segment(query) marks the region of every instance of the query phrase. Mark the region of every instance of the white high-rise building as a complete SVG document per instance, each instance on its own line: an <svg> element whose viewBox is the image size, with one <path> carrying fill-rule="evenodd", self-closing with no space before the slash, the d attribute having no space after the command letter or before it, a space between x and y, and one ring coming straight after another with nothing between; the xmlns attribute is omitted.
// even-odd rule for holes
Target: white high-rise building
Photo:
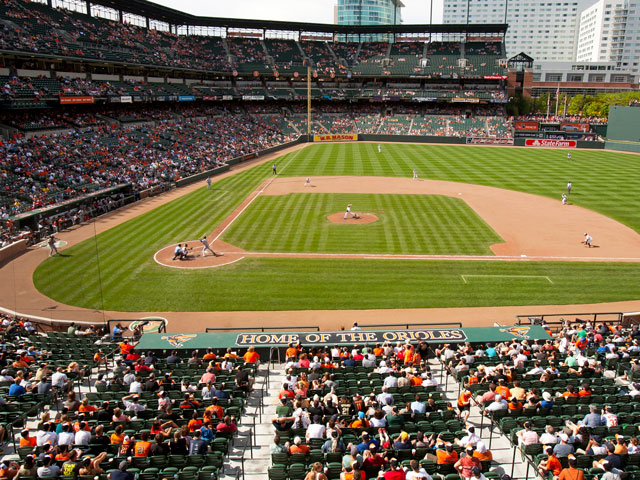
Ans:
<svg viewBox="0 0 640 480"><path fill-rule="evenodd" d="M577 28L580 11L595 0L444 0L444 23L507 23L509 27L506 35L505 44L508 58L524 51L536 61L574 61Z"/></svg>
<svg viewBox="0 0 640 480"><path fill-rule="evenodd" d="M576 60L580 62L614 62L618 69L634 72L640 72L640 0L600 0L581 11L578 31Z"/></svg>

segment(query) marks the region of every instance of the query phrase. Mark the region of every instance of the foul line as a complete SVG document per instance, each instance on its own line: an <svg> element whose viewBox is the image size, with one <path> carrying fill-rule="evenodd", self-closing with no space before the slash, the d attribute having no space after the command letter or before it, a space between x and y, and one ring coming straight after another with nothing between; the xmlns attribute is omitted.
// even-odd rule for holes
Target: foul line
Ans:
<svg viewBox="0 0 640 480"><path fill-rule="evenodd" d="M478 274L471 274L463 275L461 274L460 276L465 284L468 283L466 279L467 277L472 278L472 277L489 278L540 278L545 279L551 284L555 283L548 276L534 275L500 275Z"/></svg>
<svg viewBox="0 0 640 480"><path fill-rule="evenodd" d="M246 205L238 212L220 232L211 242L212 244L221 237L220 236L233 224L233 223L251 204L273 181L273 178L271 181L264 185Z"/></svg>

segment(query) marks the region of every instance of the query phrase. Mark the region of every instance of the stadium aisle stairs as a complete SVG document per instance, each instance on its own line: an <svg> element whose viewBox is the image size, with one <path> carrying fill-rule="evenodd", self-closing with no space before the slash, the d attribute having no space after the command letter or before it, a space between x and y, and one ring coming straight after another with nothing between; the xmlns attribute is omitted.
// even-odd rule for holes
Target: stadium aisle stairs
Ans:
<svg viewBox="0 0 640 480"><path fill-rule="evenodd" d="M493 427L493 433L490 437L490 423L486 418L482 421L480 409L476 406L472 406L467 426L475 426L476 433L491 451L493 454L493 462L491 471L501 475L504 473L511 475L513 459L513 451L509 439L505 436L501 434L498 427ZM434 378L437 378L443 392L443 399L455 406L457 403L460 385L451 374L446 379L446 372L442 367L441 363L436 359L430 359L430 364L433 372ZM521 461L521 457L518 451L515 458L515 462L512 479L525 479L526 475L526 465ZM535 473L530 468L529 473L529 479L535 478Z"/></svg>
<svg viewBox="0 0 640 480"><path fill-rule="evenodd" d="M230 460L225 465L224 476L228 478L236 478L236 473L240 473L240 477L249 480L268 480L268 468L271 463L270 446L273 441L274 429L270 420L276 416L275 409L278 403L278 395L281 389L281 380L284 374L284 364L272 364L268 375L269 364L261 364L257 373L254 391L248 401L246 412L243 416L243 422L239 429L241 439L235 443L229 456ZM255 443L253 447L253 459L251 457L249 448L245 449L244 477L241 472L242 463L235 459L239 457L245 444L245 437L249 428L253 428L252 416L255 420ZM260 423L257 408L260 392L260 388L265 385L263 401L264 409Z"/></svg>

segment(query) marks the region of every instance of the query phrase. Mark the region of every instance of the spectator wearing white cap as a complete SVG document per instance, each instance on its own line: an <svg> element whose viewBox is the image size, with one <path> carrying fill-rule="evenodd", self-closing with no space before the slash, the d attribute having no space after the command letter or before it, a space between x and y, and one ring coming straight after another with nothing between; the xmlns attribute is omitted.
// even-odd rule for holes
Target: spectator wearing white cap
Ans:
<svg viewBox="0 0 640 480"><path fill-rule="evenodd" d="M559 436L560 443L557 444L553 449L553 453L559 458L567 457L575 452L574 446L569 444L569 436L563 432Z"/></svg>
<svg viewBox="0 0 640 480"><path fill-rule="evenodd" d="M486 413L492 412L500 410L504 410L508 408L508 404L505 399L504 400L500 394L495 394L494 399L494 401L486 407L485 412Z"/></svg>

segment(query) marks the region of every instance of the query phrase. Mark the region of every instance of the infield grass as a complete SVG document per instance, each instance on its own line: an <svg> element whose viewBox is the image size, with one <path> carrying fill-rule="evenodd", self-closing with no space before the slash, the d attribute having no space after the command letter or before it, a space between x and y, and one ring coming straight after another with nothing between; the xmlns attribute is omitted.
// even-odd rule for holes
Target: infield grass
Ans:
<svg viewBox="0 0 640 480"><path fill-rule="evenodd" d="M490 245L504 241L461 199L437 195L322 194L303 193L277 196L260 196L234 222L220 239L251 252L296 252L398 254L486 255L492 255ZM329 221L327 215L335 213L343 214L346 205L351 202L357 206L357 211L370 213L378 216L378 221L369 224L355 225L338 224Z"/></svg>
<svg viewBox="0 0 640 480"><path fill-rule="evenodd" d="M158 266L153 259L154 253L167 245L197 238L211 231L226 217L270 174L271 162L216 182L210 191L204 187L64 251L69 256L46 259L34 273L34 283L41 292L60 302L87 308L129 311L176 311L398 308L593 303L637 299L640 271L637 264L528 262L486 262L306 259L246 259L227 267L187 271ZM575 184L569 201L612 217L640 231L640 156L602 151L572 151L573 161L566 161L566 151L489 147L432 146L384 144L380 155L375 144L314 145L282 157L277 162L280 175L305 176L324 175L372 175L409 176L415 167L421 177L489 185L558 198L569 180ZM460 275L472 277L466 284ZM554 283L539 279L547 275Z"/></svg>

